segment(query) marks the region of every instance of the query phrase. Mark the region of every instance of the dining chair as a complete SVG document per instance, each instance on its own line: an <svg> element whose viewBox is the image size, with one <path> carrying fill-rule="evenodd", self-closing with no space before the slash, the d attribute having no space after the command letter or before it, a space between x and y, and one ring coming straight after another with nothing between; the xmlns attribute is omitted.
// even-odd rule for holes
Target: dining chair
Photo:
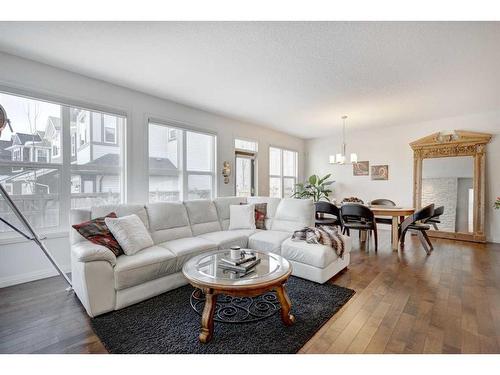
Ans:
<svg viewBox="0 0 500 375"><path fill-rule="evenodd" d="M433 249L433 246L426 232L431 227L424 222L434 215L434 204L431 204L423 208L410 215L400 224L399 231L399 236L401 247L404 248L404 244L406 233L409 231L416 233L428 256Z"/></svg>
<svg viewBox="0 0 500 375"><path fill-rule="evenodd" d="M315 203L315 226L325 225L334 226L339 226L342 230L342 223L340 217L340 212L339 208L335 205L329 202L324 201L320 201ZM327 214L335 217L322 217L321 213L322 214Z"/></svg>
<svg viewBox="0 0 500 375"><path fill-rule="evenodd" d="M395 202L391 200L387 199L376 199L372 201L371 200L370 205L387 206L396 206ZM376 217L375 219L377 223L384 224L392 225L392 218L386 218Z"/></svg>
<svg viewBox="0 0 500 375"><path fill-rule="evenodd" d="M370 233L373 232L375 244L375 251L378 251L378 237L376 221L373 212L368 207L361 204L353 203L342 205L340 209L340 216L344 233L350 234L350 230L358 230L361 234L361 231L367 231L367 242L370 243Z"/></svg>
<svg viewBox="0 0 500 375"><path fill-rule="evenodd" d="M425 224L431 224L435 230L439 230L438 226L436 225L441 223L439 219L440 217L444 212L444 206L440 206L434 209L434 213L431 217L426 220L425 219Z"/></svg>
<svg viewBox="0 0 500 375"><path fill-rule="evenodd" d="M393 201L389 199L375 199L370 202L371 205L375 205L390 206L396 206L396 203Z"/></svg>

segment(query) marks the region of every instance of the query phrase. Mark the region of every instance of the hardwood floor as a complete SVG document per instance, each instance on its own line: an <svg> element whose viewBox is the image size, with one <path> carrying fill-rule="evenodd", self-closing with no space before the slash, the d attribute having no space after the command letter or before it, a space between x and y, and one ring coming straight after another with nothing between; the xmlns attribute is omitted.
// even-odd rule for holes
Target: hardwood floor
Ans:
<svg viewBox="0 0 500 375"><path fill-rule="evenodd" d="M349 270L337 276L332 282L356 290L355 296L301 349L300 353L500 353L500 244L478 244L432 239L436 250L428 257L416 238L409 239L404 251L394 252L390 250L390 231L380 231L379 252L361 250L355 235ZM90 327L88 318L74 294L65 292L65 286L61 278L51 278L6 288L0 289L0 353L106 353L105 349Z"/></svg>

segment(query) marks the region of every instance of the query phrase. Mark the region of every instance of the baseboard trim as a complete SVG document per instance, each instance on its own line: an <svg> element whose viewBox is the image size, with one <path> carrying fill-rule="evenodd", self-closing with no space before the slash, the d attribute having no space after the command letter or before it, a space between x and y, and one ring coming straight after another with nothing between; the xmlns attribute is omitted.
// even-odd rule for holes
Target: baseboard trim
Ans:
<svg viewBox="0 0 500 375"><path fill-rule="evenodd" d="M8 277L0 278L0 288L3 288L32 281L38 280L58 275L57 271L53 269L45 269L41 270L12 276ZM63 265L62 268L63 272L68 273L72 270L70 265Z"/></svg>

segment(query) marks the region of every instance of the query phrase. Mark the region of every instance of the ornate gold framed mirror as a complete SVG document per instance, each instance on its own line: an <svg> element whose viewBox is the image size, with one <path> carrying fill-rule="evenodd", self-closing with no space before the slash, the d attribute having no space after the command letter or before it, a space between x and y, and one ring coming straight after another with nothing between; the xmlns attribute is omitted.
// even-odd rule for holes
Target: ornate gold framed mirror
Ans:
<svg viewBox="0 0 500 375"><path fill-rule="evenodd" d="M414 153L414 171L413 200L414 206L417 210L433 202L436 207L444 206L444 211L439 220L429 232L429 236L479 242L485 242L486 238L484 230L485 206L485 152L487 143L491 140L491 134L465 131L454 131L449 133L435 133L410 143Z"/></svg>

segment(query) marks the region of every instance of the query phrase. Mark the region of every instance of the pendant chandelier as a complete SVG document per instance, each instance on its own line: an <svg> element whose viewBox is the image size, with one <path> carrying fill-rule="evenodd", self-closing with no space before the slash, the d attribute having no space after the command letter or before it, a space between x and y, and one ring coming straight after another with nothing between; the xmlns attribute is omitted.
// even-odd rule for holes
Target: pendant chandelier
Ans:
<svg viewBox="0 0 500 375"><path fill-rule="evenodd" d="M341 148L341 152L336 154L337 155L330 155L329 158L329 163L331 164L353 164L357 163L358 159L357 154L355 153L351 153L350 156L350 162L348 163L346 161L346 151L345 132L346 122L347 116L345 115L341 117L343 121L342 140Z"/></svg>

